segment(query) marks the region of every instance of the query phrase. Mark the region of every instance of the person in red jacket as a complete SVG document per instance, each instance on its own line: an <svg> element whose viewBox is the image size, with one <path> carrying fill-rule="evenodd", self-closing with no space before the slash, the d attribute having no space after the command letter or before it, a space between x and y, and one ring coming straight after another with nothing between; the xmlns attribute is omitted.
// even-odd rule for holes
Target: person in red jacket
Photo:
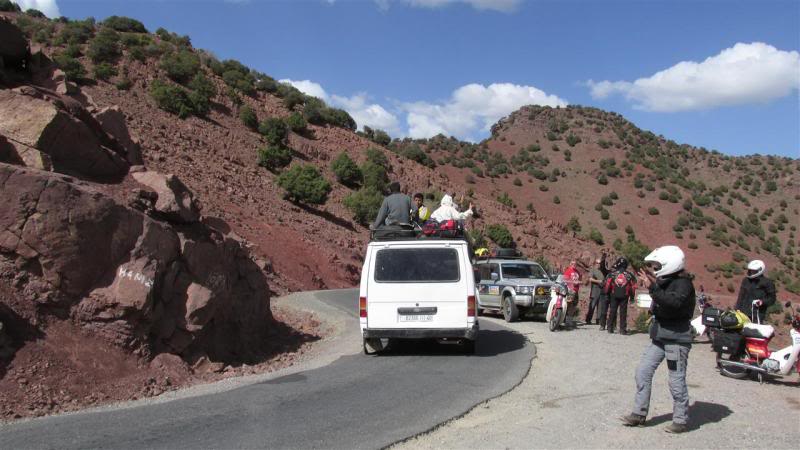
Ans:
<svg viewBox="0 0 800 450"><path fill-rule="evenodd" d="M619 310L619 334L623 335L627 335L627 313L628 303L633 300L635 294L636 282L635 276L627 270L628 266L628 262L626 258L620 256L614 264L612 272L606 277L604 285L604 293L607 295L609 303L609 313L607 325L607 332L613 334L616 323L617 315L617 310Z"/></svg>
<svg viewBox="0 0 800 450"><path fill-rule="evenodd" d="M563 274L564 283L567 283L568 293L569 291L566 318L566 320L570 326L574 323L573 317L574 317L578 301L578 293L581 283L581 279L582 275L577 267L576 261L572 260Z"/></svg>

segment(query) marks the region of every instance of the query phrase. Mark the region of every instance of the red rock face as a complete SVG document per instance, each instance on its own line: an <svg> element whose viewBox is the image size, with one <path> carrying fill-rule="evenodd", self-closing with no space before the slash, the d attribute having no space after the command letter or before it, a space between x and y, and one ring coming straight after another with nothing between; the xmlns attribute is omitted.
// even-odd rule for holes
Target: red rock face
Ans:
<svg viewBox="0 0 800 450"><path fill-rule="evenodd" d="M121 205L96 186L77 182L67 176L0 164L0 202L5 205L0 214L0 248L5 264L26 268L29 278L18 287L23 291L30 287L35 300L42 308L33 308L31 318L42 315L44 306L58 309L112 343L145 355L168 351L192 359L206 354L214 360L245 360L258 358L259 340L263 339L271 321L267 283L263 274L238 241L223 235L198 222L178 226L155 220L134 209Z"/></svg>

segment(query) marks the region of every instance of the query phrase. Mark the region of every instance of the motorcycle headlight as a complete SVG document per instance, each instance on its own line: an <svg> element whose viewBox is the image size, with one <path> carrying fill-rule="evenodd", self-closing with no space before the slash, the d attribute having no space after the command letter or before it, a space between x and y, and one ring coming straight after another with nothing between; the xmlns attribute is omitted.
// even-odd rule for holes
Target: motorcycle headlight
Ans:
<svg viewBox="0 0 800 450"><path fill-rule="evenodd" d="M520 286L517 290L518 293L521 294L531 294L532 290L532 287L530 286Z"/></svg>

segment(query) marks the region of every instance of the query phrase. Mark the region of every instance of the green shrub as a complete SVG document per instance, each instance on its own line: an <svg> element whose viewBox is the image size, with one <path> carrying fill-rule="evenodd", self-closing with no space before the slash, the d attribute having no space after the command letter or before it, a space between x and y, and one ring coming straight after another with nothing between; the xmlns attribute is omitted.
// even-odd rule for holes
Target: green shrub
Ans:
<svg viewBox="0 0 800 450"><path fill-rule="evenodd" d="M369 225L377 215L383 200L383 195L378 191L374 189L365 187L348 195L344 200L344 206L352 212L354 220L363 225Z"/></svg>
<svg viewBox="0 0 800 450"><path fill-rule="evenodd" d="M510 197L507 192L503 192L500 196L497 197L497 201L502 204L508 207L514 207L516 206L514 202Z"/></svg>
<svg viewBox="0 0 800 450"><path fill-rule="evenodd" d="M344 185L350 187L357 187L363 180L363 175L361 170L349 156L347 153L343 152L332 162L332 169L338 181ZM371 190L375 191L374 186Z"/></svg>
<svg viewBox="0 0 800 450"><path fill-rule="evenodd" d="M618 226L617 225L615 221L608 221L610 222L606 223L606 228L610 230L616 230Z"/></svg>
<svg viewBox="0 0 800 450"><path fill-rule="evenodd" d="M549 190L548 186L544 184L540 184L539 186L539 190L543 192L547 192Z"/></svg>
<svg viewBox="0 0 800 450"><path fill-rule="evenodd" d="M578 218L576 216L572 216L569 220L566 226L566 227L569 231L576 232L576 233L580 232L582 228Z"/></svg>
<svg viewBox="0 0 800 450"><path fill-rule="evenodd" d="M170 79L181 84L186 84L197 75L201 67L201 63L199 57L194 53L186 49L182 49L176 52L167 54L163 56L160 66L166 73Z"/></svg>
<svg viewBox="0 0 800 450"><path fill-rule="evenodd" d="M694 242L690 242L688 245L688 248L693 249L693 250L698 249L698 245Z"/></svg>
<svg viewBox="0 0 800 450"><path fill-rule="evenodd" d="M608 220L610 216L609 210L603 209L600 211L601 215L601 219L604 220Z"/></svg>
<svg viewBox="0 0 800 450"><path fill-rule="evenodd" d="M187 117L193 113L193 106L188 93L185 89L162 82L158 80L154 80L151 84L150 91L150 95L155 101L158 107L166 111L177 115L182 119Z"/></svg>
<svg viewBox="0 0 800 450"><path fill-rule="evenodd" d="M276 92L278 88L278 84L276 80L266 75L261 74L257 80L255 84L256 90L264 92L272 93Z"/></svg>
<svg viewBox="0 0 800 450"><path fill-rule="evenodd" d="M15 3L10 1L11 0L0 0L0 11L7 12L21 12L21 10L20 6Z"/></svg>
<svg viewBox="0 0 800 450"><path fill-rule="evenodd" d="M608 180L605 174L601 174L598 178L597 180L599 184L603 185L607 185L608 184Z"/></svg>
<svg viewBox="0 0 800 450"><path fill-rule="evenodd" d="M581 142L581 139L577 136L572 133L571 133L567 136L566 141L570 147L574 147L576 144Z"/></svg>
<svg viewBox="0 0 800 450"><path fill-rule="evenodd" d="M285 121L287 125L293 132L301 134L307 131L307 122L299 112L294 112L287 117Z"/></svg>
<svg viewBox="0 0 800 450"><path fill-rule="evenodd" d="M331 190L331 185L319 172L315 166L310 165L295 165L280 175L277 180L277 184L284 189L286 198L294 202L313 204L321 204L325 203Z"/></svg>
<svg viewBox="0 0 800 450"><path fill-rule="evenodd" d="M279 143L274 145L269 145L259 150L258 155L258 164L272 171L285 167L291 163L292 159L292 153L290 149Z"/></svg>
<svg viewBox="0 0 800 450"><path fill-rule="evenodd" d="M650 319L650 312L647 310L641 310L635 319L634 323L634 327L638 332L642 333L646 333L649 331Z"/></svg>
<svg viewBox="0 0 800 450"><path fill-rule="evenodd" d="M103 62L107 62L111 63L115 62L120 55L120 49L118 43L120 39L119 33L109 28L102 28L98 34L90 41L87 54L93 63L97 64Z"/></svg>
<svg viewBox="0 0 800 450"><path fill-rule="evenodd" d="M561 202L559 197L558 196L554 196L553 201L554 204L560 204Z"/></svg>
<svg viewBox="0 0 800 450"><path fill-rule="evenodd" d="M599 245L603 245L604 243L604 239L602 233L598 230L596 228L592 227L589 232L587 236L587 238L593 241L597 244Z"/></svg>
<svg viewBox="0 0 800 450"><path fill-rule="evenodd" d="M99 80L108 81L112 77L117 75L117 71L116 67L108 63L103 62L95 65L93 69L93 73L95 78Z"/></svg>
<svg viewBox="0 0 800 450"><path fill-rule="evenodd" d="M257 130L258 126L258 119L256 114L253 109L246 105L239 109L239 117L245 126L252 130Z"/></svg>
<svg viewBox="0 0 800 450"><path fill-rule="evenodd" d="M188 87L194 91L210 100L217 95L217 90L215 85L201 72L196 74L189 83Z"/></svg>
<svg viewBox="0 0 800 450"><path fill-rule="evenodd" d="M648 214L651 215L657 215L659 214L659 210L655 207L650 207L648 210Z"/></svg>
<svg viewBox="0 0 800 450"><path fill-rule="evenodd" d="M386 146L391 143L391 137L384 130L376 129L373 136L372 140L379 145Z"/></svg>
<svg viewBox="0 0 800 450"><path fill-rule="evenodd" d="M373 163L383 167L388 170L390 166L389 165L389 161L387 157L384 152L379 149L371 147L366 150L366 160Z"/></svg>
<svg viewBox="0 0 800 450"><path fill-rule="evenodd" d="M89 19L82 21L71 21L65 24L58 36L55 42L67 44L83 44L87 42L94 32L94 21Z"/></svg>
<svg viewBox="0 0 800 450"><path fill-rule="evenodd" d="M619 251L627 258L631 266L636 270L640 269L644 263L644 257L648 255L651 251L649 247L648 247L629 235L628 241L624 243Z"/></svg>
<svg viewBox="0 0 800 450"><path fill-rule="evenodd" d="M363 183L364 187L373 189L379 192L384 192L388 183L388 178L385 167L368 160L361 166L361 170L363 178Z"/></svg>
<svg viewBox="0 0 800 450"><path fill-rule="evenodd" d="M63 54L57 54L53 59L56 64L65 74L67 80L70 81L77 82L85 78L86 74L86 71L79 59Z"/></svg>
<svg viewBox="0 0 800 450"><path fill-rule="evenodd" d="M122 77L115 85L115 86L118 90L123 91L129 90L133 85L132 81L126 77Z"/></svg>
<svg viewBox="0 0 800 450"><path fill-rule="evenodd" d="M513 185L518 186L518 187L523 185L522 181L521 181L518 177L513 180Z"/></svg>
<svg viewBox="0 0 800 450"><path fill-rule="evenodd" d="M511 233L506 226L499 224L491 224L486 227L486 236L496 244L500 247L505 248L511 247L513 244L513 237Z"/></svg>
<svg viewBox="0 0 800 450"><path fill-rule="evenodd" d="M613 205L613 201L611 197L607 196L605 196L601 198L601 204L605 206L609 206Z"/></svg>
<svg viewBox="0 0 800 450"><path fill-rule="evenodd" d="M148 32L142 22L131 18L113 15L109 17L102 22L102 24L117 31L123 32L144 33Z"/></svg>
<svg viewBox="0 0 800 450"><path fill-rule="evenodd" d="M273 146L277 146L285 142L288 135L288 128L285 122L280 118L274 117L270 117L261 122L258 127L258 131L264 136L269 144Z"/></svg>
<svg viewBox="0 0 800 450"><path fill-rule="evenodd" d="M436 166L435 162L431 159L429 155L422 150L418 145L412 144L403 149L401 154L405 157L411 160L428 167L433 168Z"/></svg>
<svg viewBox="0 0 800 450"><path fill-rule="evenodd" d="M190 91L188 94L189 101L191 105L193 114L199 117L205 117L211 109L211 102L209 97L202 92L194 91Z"/></svg>

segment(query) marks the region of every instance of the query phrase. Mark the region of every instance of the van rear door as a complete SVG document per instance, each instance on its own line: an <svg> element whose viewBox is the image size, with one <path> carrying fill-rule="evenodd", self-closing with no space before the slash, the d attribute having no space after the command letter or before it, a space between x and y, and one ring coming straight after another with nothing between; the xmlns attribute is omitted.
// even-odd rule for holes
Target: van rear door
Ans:
<svg viewBox="0 0 800 450"><path fill-rule="evenodd" d="M467 265L466 249L464 244L445 243L440 245L398 244L380 245L373 249L372 266L367 293L367 327L375 329L404 328L467 328L467 295L474 295L474 287L469 289L473 276Z"/></svg>

